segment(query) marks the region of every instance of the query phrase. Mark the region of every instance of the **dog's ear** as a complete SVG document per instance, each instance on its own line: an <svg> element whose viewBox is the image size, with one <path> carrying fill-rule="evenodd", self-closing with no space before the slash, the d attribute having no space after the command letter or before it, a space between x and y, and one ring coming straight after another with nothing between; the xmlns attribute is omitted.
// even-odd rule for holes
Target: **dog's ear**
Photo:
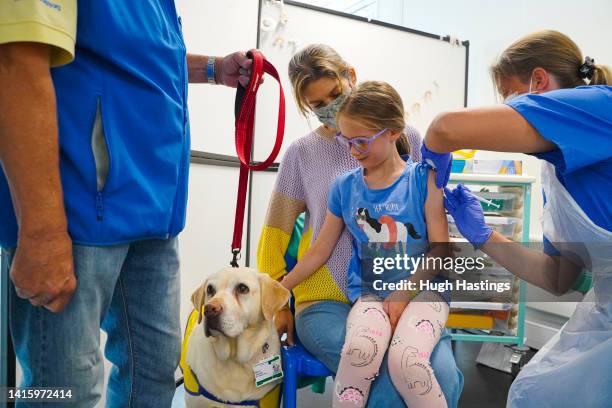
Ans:
<svg viewBox="0 0 612 408"><path fill-rule="evenodd" d="M207 280L201 286L192 293L191 300L194 307L198 312L198 317L197 324L201 323L202 319L202 313L203 313L202 309L205 302L206 292Z"/></svg>
<svg viewBox="0 0 612 408"><path fill-rule="evenodd" d="M261 292L261 306L263 315L266 320L272 320L276 312L278 311L286 305L290 296L290 292L278 282L270 277L266 274L260 272L259 277Z"/></svg>

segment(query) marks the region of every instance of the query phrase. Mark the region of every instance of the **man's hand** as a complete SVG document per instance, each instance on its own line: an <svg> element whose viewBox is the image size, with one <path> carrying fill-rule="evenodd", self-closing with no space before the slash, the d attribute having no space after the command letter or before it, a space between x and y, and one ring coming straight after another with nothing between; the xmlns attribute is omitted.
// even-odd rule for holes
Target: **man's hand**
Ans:
<svg viewBox="0 0 612 408"><path fill-rule="evenodd" d="M236 88L239 82L245 89L247 87L250 81L252 62L252 60L246 56L244 52L238 51L240 52L235 52L224 57L220 62L217 75L216 75L218 83L231 87ZM263 76L260 81L260 84L264 82Z"/></svg>
<svg viewBox="0 0 612 408"><path fill-rule="evenodd" d="M220 62L220 69L217 75L217 82L230 87L236 88L239 83L246 88L249 82L251 72L252 60L248 58L244 52L238 51L240 52L235 52L224 57Z"/></svg>
<svg viewBox="0 0 612 408"><path fill-rule="evenodd" d="M277 312L274 317L274 321L279 337L286 333L287 335L286 343L291 346L294 345L293 330L294 332L294 319L290 309L286 307Z"/></svg>
<svg viewBox="0 0 612 408"><path fill-rule="evenodd" d="M44 44L30 43L0 44L0 163L6 175L19 228L19 238L12 264L11 276L19 296L26 298L35 306L43 305L48 309L55 312L62 310L67 304L77 285L73 270L72 244L67 232L67 225L60 174L56 100L50 73L50 47Z"/></svg>
<svg viewBox="0 0 612 408"><path fill-rule="evenodd" d="M19 297L29 299L33 306L43 306L53 312L58 312L64 309L70 300L77 286L73 263L71 239L65 231L55 233L41 233L36 236L28 237L21 234L17 249L14 255L10 275Z"/></svg>
<svg viewBox="0 0 612 408"><path fill-rule="evenodd" d="M214 65L215 77L215 83L233 88L237 88L238 84L245 88L249 85L252 65L252 60L246 56L246 52L238 51L223 57L215 57ZM191 83L207 83L206 71L210 56L191 54L187 54L187 62L189 81ZM264 82L263 77L261 77L260 84Z"/></svg>
<svg viewBox="0 0 612 408"><path fill-rule="evenodd" d="M389 317L391 326L391 332L393 333L402 314L409 302L410 296L409 292L403 291L395 291L390 294L383 302L383 309Z"/></svg>

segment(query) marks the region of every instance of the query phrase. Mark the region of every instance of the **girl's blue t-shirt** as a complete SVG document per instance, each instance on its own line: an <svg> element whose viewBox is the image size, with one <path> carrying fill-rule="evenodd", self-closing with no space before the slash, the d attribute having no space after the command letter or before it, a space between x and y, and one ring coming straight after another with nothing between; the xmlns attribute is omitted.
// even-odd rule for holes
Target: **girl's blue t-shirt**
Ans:
<svg viewBox="0 0 612 408"><path fill-rule="evenodd" d="M352 303L367 292L385 298L392 290L374 290L374 280L381 280L385 282L397 282L411 277L410 268L390 269L378 274L364 268L365 262L372 259L372 247L379 247L379 253L388 256L395 254L405 254L414 257L424 254L428 248L428 240L424 209L427 192L428 165L421 163L415 163L408 160L401 176L388 187L381 189L369 189L364 180L363 168L355 169L338 177L331 187L328 199L328 208L331 213L342 219L353 237L353 252L348 271L348 297ZM367 243L385 243L378 246Z"/></svg>

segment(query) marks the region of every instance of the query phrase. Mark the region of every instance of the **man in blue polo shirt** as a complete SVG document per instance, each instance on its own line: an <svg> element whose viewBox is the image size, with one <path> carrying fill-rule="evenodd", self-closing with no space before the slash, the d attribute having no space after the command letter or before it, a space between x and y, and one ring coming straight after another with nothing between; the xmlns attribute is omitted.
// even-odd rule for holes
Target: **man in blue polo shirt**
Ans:
<svg viewBox="0 0 612 408"><path fill-rule="evenodd" d="M100 351L100 326L109 334L104 355L113 363L106 400L109 407L169 407L174 393L174 373L179 360L181 331L179 324L179 267L176 236L184 227L190 150L187 93L187 82L219 83L235 87L239 81L246 85L250 61L240 52L221 58L187 55L173 0L104 1L48 0L0 1L0 164L0 245L5 249L1 257L11 265L10 324L17 357L23 369L23 387L73 387L73 406L94 407L102 395L103 361Z"/></svg>

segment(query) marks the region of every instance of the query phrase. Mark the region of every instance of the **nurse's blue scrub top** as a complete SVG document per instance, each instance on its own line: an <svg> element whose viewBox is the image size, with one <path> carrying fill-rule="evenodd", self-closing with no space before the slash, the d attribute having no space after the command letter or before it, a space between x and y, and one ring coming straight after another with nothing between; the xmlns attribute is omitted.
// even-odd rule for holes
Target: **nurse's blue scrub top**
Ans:
<svg viewBox="0 0 612 408"><path fill-rule="evenodd" d="M548 152L532 154L554 165L557 177L587 216L597 225L612 232L612 86L582 86L577 88L556 90L542 94L524 94L506 103L524 117L539 133L545 139L555 144L558 148ZM545 236L545 248L547 253L557 253L547 241Z"/></svg>

